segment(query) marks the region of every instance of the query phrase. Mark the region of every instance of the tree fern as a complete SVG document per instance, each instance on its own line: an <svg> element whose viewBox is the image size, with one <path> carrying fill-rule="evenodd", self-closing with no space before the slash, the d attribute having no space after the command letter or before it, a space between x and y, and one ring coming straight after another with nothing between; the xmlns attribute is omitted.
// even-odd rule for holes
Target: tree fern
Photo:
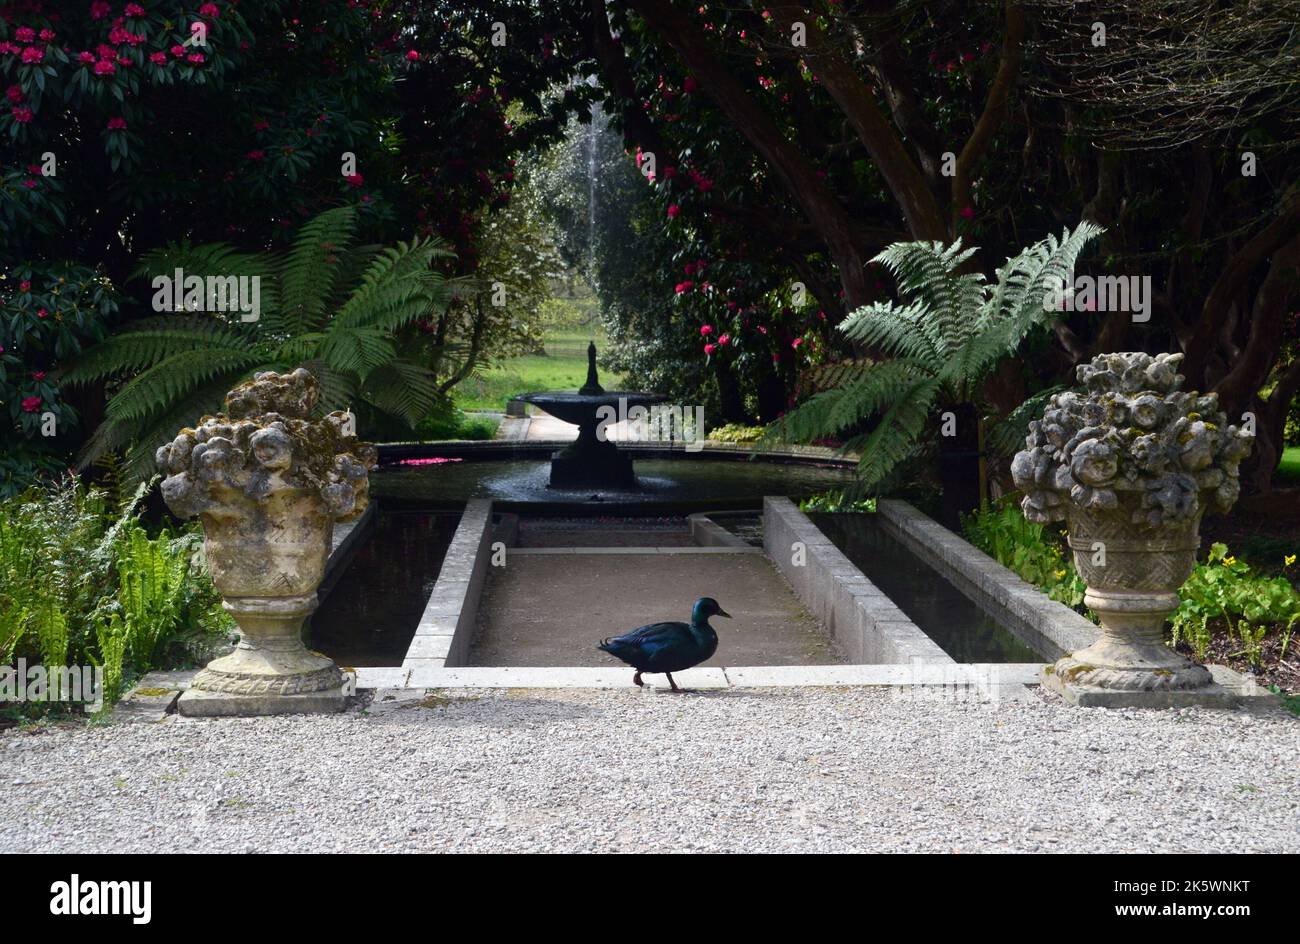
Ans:
<svg viewBox="0 0 1300 944"><path fill-rule="evenodd" d="M345 409L357 398L414 426L438 399L437 383L429 370L402 357L395 333L419 320L436 316L450 303L453 285L432 266L451 255L440 240L424 238L390 247L355 246L356 211L345 207L326 211L302 227L288 252L249 254L224 244L172 244L144 255L138 276L171 275L180 267L187 275L253 277L260 279L260 318L244 323L238 313L177 313L141 320L89 350L63 375L65 383L107 382L113 392L102 422L88 440L79 459L84 466L112 452L126 452L125 473L132 482L148 476L157 447L205 414L219 410L225 391L258 371L309 365L322 385L321 410Z"/></svg>
<svg viewBox="0 0 1300 944"><path fill-rule="evenodd" d="M804 442L852 431L870 417L879 417L873 430L850 437L843 450L860 454L856 492L875 490L903 461L917 454L919 442L940 401L951 404L976 402L981 383L1003 358L1010 356L1030 333L1058 317L1043 301L1052 288L1070 283L1075 262L1085 245L1103 232L1102 228L1086 221L1073 230L1032 245L997 269L992 285L981 274L959 271L976 250L934 242L893 243L874 259L892 272L907 303L879 302L853 311L839 326L846 338L888 358L849 373L836 388L816 394L771 426L765 439Z"/></svg>

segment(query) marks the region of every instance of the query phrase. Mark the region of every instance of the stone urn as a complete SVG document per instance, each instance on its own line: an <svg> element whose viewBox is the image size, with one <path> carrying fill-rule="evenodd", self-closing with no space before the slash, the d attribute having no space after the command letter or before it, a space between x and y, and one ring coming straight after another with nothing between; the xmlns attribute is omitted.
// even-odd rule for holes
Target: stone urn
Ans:
<svg viewBox="0 0 1300 944"><path fill-rule="evenodd" d="M1025 449L1014 457L1012 472L1016 485L1026 493L1021 506L1027 519L1038 522L1065 521L1074 562L1087 587L1084 601L1101 619L1101 636L1092 646L1070 654L1045 670L1045 683L1081 704L1181 703L1157 694L1209 692L1214 686L1210 672L1164 644L1164 622L1179 605L1178 590L1194 568L1202 516L1209 511L1227 512L1239 495L1238 466L1250 451L1252 435L1227 423L1214 395L1182 391L1181 354L1114 353L1099 356L1076 370L1084 391L1068 391L1053 396L1041 419L1031 423ZM1103 697L1081 700L1078 692L1145 693L1154 697Z"/></svg>
<svg viewBox="0 0 1300 944"><path fill-rule="evenodd" d="M317 380L301 367L289 374L261 373L227 393L225 414L204 417L195 429L184 429L157 453L157 464L167 475L161 487L164 500L180 518L198 516L204 526L206 561L224 607L239 625L241 639L233 653L214 660L198 674L178 705L182 715L253 715L342 709L344 674L327 656L307 650L300 635L303 621L317 606L317 591L331 547L334 524L360 516L368 502L368 471L375 465L375 450L352 436L350 416L339 411L319 419L310 418L318 398Z"/></svg>

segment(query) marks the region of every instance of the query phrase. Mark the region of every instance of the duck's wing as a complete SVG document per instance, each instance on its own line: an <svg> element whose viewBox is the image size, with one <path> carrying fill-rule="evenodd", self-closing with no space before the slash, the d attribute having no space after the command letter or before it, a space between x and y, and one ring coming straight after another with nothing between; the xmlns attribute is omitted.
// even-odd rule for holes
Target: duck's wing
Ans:
<svg viewBox="0 0 1300 944"><path fill-rule="evenodd" d="M688 624L677 622L662 622L643 626L622 635L604 640L599 647L620 657L634 653L652 661L658 653L693 643Z"/></svg>

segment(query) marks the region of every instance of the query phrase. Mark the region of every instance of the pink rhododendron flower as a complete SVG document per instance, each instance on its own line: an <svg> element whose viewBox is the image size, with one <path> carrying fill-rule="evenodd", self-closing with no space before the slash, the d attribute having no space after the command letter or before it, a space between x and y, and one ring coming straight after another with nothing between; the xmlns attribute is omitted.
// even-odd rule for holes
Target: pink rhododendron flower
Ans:
<svg viewBox="0 0 1300 944"><path fill-rule="evenodd" d="M684 274L691 277L695 272L695 267L694 263L686 263L684 267Z"/></svg>
<svg viewBox="0 0 1300 944"><path fill-rule="evenodd" d="M420 53L416 50L409 50L406 54L406 59L411 62L415 62L419 61L420 57Z"/></svg>
<svg viewBox="0 0 1300 944"><path fill-rule="evenodd" d="M88 51L83 51L78 56L79 61L88 64L93 64L96 60L95 55Z"/></svg>
<svg viewBox="0 0 1300 944"><path fill-rule="evenodd" d="M173 57L180 58L184 56L185 50L183 46L178 44L172 46L169 50Z"/></svg>
<svg viewBox="0 0 1300 944"><path fill-rule="evenodd" d="M359 174L353 174L349 175L345 175L343 179L355 188L358 188L362 186L364 182L363 176Z"/></svg>
<svg viewBox="0 0 1300 944"><path fill-rule="evenodd" d="M724 346L728 344L730 340L730 335L725 333L720 335L718 339L718 343L720 346Z"/></svg>
<svg viewBox="0 0 1300 944"><path fill-rule="evenodd" d="M248 159L255 161L260 161L264 159L264 153L261 149L248 151L247 154Z"/></svg>
<svg viewBox="0 0 1300 944"><path fill-rule="evenodd" d="M96 75L111 75L116 73L116 67L113 62L105 59L95 63L93 70Z"/></svg>
<svg viewBox="0 0 1300 944"><path fill-rule="evenodd" d="M19 288L21 292L26 292L30 290L30 286L31 284L29 280L24 280L19 283Z"/></svg>
<svg viewBox="0 0 1300 944"><path fill-rule="evenodd" d="M220 9L213 3L206 3L199 7L199 13L203 18L216 19L220 17Z"/></svg>
<svg viewBox="0 0 1300 944"><path fill-rule="evenodd" d="M53 42L56 37L55 31L47 28L40 31L39 38L45 43Z"/></svg>
<svg viewBox="0 0 1300 944"><path fill-rule="evenodd" d="M676 218L680 212L680 207L674 203L667 208L667 214L670 219Z"/></svg>
<svg viewBox="0 0 1300 944"><path fill-rule="evenodd" d="M46 371L34 371L32 374L32 378L34 382L39 382L44 380L46 376Z"/></svg>
<svg viewBox="0 0 1300 944"><path fill-rule="evenodd" d="M700 327L700 334L705 337L707 337L712 334L714 330L713 326L707 324Z"/></svg>
<svg viewBox="0 0 1300 944"><path fill-rule="evenodd" d="M36 33L34 29L25 26L17 29L14 34L15 40L20 43L32 43L36 37Z"/></svg>
<svg viewBox="0 0 1300 944"><path fill-rule="evenodd" d="M101 0L96 0L91 4L90 11L92 20L99 20L109 15L111 11L110 4Z"/></svg>
<svg viewBox="0 0 1300 944"><path fill-rule="evenodd" d="M38 411L41 405L42 399L38 396L24 398L21 402L22 410L26 413L34 413Z"/></svg>
<svg viewBox="0 0 1300 944"><path fill-rule="evenodd" d="M6 95L9 101L16 103L23 101L24 97L21 87L17 85L11 85L6 91Z"/></svg>
<svg viewBox="0 0 1300 944"><path fill-rule="evenodd" d="M168 61L166 53L160 51L149 54L149 61L157 65L165 65Z"/></svg>
<svg viewBox="0 0 1300 944"><path fill-rule="evenodd" d="M710 343L706 343L703 349L706 356L710 356L717 350L717 345Z"/></svg>
<svg viewBox="0 0 1300 944"><path fill-rule="evenodd" d="M202 64L205 62L204 54L195 52L190 54L186 57L187 61L195 65Z"/></svg>
<svg viewBox="0 0 1300 944"><path fill-rule="evenodd" d="M29 178L23 181L23 186L27 189L35 189L38 185L37 180Z"/></svg>
<svg viewBox="0 0 1300 944"><path fill-rule="evenodd" d="M128 127L126 121L123 117L113 117L108 121L107 128L110 130L124 130Z"/></svg>
<svg viewBox="0 0 1300 944"><path fill-rule="evenodd" d="M976 215L972 206L964 206L960 212L960 216L964 219L971 219Z"/></svg>
<svg viewBox="0 0 1300 944"><path fill-rule="evenodd" d="M699 86L697 82L693 77L687 76L683 83L683 91L688 94L695 92Z"/></svg>
<svg viewBox="0 0 1300 944"><path fill-rule="evenodd" d="M685 280L676 286L677 294L688 292L694 288L694 282L691 280Z"/></svg>
<svg viewBox="0 0 1300 944"><path fill-rule="evenodd" d="M803 338L796 338L792 341L791 348L798 348L803 342Z"/></svg>
<svg viewBox="0 0 1300 944"><path fill-rule="evenodd" d="M133 17L140 17L146 15L146 11L138 4L134 3L128 3L125 7L124 12L126 16Z"/></svg>
<svg viewBox="0 0 1300 944"><path fill-rule="evenodd" d="M34 46L30 46L23 50L21 57L21 61L26 64L32 64L41 62L44 57L44 52L42 48Z"/></svg>
<svg viewBox="0 0 1300 944"><path fill-rule="evenodd" d="M12 116L16 122L25 124L30 122L33 117L33 113L31 109L27 107L16 107L12 109Z"/></svg>

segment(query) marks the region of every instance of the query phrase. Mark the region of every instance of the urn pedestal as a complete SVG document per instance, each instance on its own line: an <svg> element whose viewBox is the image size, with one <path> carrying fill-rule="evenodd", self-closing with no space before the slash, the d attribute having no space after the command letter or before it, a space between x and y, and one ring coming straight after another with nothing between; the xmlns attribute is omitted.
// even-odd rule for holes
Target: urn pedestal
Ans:
<svg viewBox="0 0 1300 944"><path fill-rule="evenodd" d="M1075 704L1112 707L1206 705L1231 705L1235 695L1216 684L1209 670L1166 645L1164 623L1179 605L1178 589L1192 572L1199 543L1199 517L1159 527L1134 525L1131 511L1121 508L1107 513L1072 508L1068 516L1068 540L1076 567L1087 584L1084 601L1101 619L1101 636L1092 645L1072 653L1044 669L1043 683Z"/></svg>
<svg viewBox="0 0 1300 944"><path fill-rule="evenodd" d="M1025 494L1021 506L1027 519L1041 523L1065 520L1074 562L1087 587L1084 602L1099 616L1101 638L1044 669L1043 684L1076 704L1117 707L1231 706L1242 693L1219 683L1210 670L1191 661L1165 644L1164 623L1179 605L1178 591L1194 568L1202 516L1209 511L1227 512L1238 497L1238 464L1249 452L1252 435L1229 424L1214 395L1182 391L1183 377L1176 371L1183 355L1131 352L1100 355L1076 370L1083 389L1053 394L1041 419L1031 422L1025 448L1012 461L1012 477Z"/></svg>
<svg viewBox="0 0 1300 944"><path fill-rule="evenodd" d="M301 368L289 374L262 373L228 393L225 415L205 417L196 429L183 429L173 442L158 450L157 464L169 474L162 484L163 497L178 516L198 516L204 526L206 563L224 606L239 626L240 640L233 652L216 659L199 672L178 702L179 713L189 716L238 716L341 711L351 688L342 671L327 656L308 650L300 637L304 620L316 607L335 522L351 520L364 512L368 498L368 470L374 466L374 448L354 440L350 415L336 412L321 419L310 418L318 395L316 380Z"/></svg>

